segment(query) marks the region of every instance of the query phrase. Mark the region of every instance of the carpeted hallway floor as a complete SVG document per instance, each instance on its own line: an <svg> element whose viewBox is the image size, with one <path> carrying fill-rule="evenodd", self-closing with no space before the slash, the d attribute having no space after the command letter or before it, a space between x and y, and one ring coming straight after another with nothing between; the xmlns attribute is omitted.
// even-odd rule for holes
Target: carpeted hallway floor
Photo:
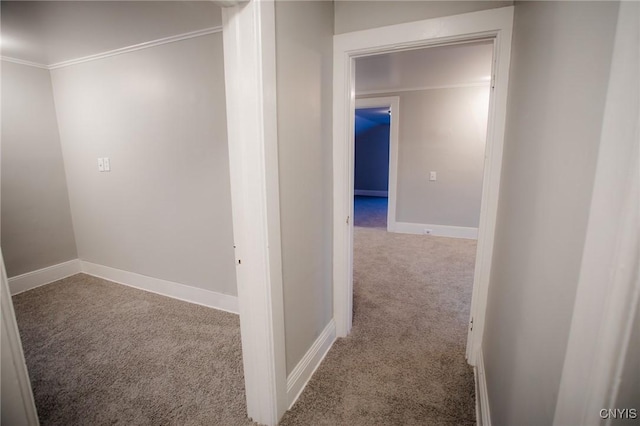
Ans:
<svg viewBox="0 0 640 426"><path fill-rule="evenodd" d="M354 321L351 335L336 342L291 411L286 414L281 425L475 425L475 398L473 373L465 359L466 334L472 287L476 242L469 240L389 233L379 229L355 227L354 287Z"/></svg>
<svg viewBox="0 0 640 426"><path fill-rule="evenodd" d="M14 305L42 425L163 424L250 425L246 417L238 316L159 296L81 274L14 296ZM337 341L292 410L285 414L281 425L471 425L475 423L474 376L464 357L476 241L389 233L380 229L355 227L354 324L351 336Z"/></svg>

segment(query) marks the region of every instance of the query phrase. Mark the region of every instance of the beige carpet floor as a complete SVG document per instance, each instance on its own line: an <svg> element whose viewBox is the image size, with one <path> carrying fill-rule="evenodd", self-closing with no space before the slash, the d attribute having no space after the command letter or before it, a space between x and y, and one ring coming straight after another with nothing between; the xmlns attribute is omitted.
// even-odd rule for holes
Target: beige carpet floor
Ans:
<svg viewBox="0 0 640 426"><path fill-rule="evenodd" d="M250 425L246 411L239 324L239 316L137 290L82 274L14 296L13 301L39 417L42 425Z"/></svg>
<svg viewBox="0 0 640 426"><path fill-rule="evenodd" d="M465 361L466 330L470 306L476 241L416 235L391 234L379 229L355 227L354 280L354 316L352 334L336 342L291 411L286 414L281 425L475 425L475 401L473 371Z"/></svg>
<svg viewBox="0 0 640 426"><path fill-rule="evenodd" d="M170 299L81 274L13 297L41 424L46 425L91 425L114 424L141 425L247 425L242 366L238 316ZM464 357L476 241L389 233L381 229L355 228L354 293L354 324L351 336L337 341L292 410L285 414L281 425L471 425L475 423L474 376Z"/></svg>

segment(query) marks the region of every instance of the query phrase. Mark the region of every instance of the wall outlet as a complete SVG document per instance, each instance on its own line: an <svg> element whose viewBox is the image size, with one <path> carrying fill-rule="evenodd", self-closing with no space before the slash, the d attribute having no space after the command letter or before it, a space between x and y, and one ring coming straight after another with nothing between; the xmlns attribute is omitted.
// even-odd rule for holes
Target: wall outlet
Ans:
<svg viewBox="0 0 640 426"><path fill-rule="evenodd" d="M424 230L424 234L427 235L432 235L432 231L433 233L432 229L428 228L425 228Z"/></svg>
<svg viewBox="0 0 640 426"><path fill-rule="evenodd" d="M101 172L109 172L110 170L110 159L107 157L102 157L104 158L99 158L97 159L98 163L98 170Z"/></svg>

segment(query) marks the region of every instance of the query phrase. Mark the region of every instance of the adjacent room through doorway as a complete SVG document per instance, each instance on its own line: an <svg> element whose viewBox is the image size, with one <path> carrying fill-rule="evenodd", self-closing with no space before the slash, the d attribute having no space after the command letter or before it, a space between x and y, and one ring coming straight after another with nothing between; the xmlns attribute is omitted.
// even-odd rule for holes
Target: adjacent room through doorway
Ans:
<svg viewBox="0 0 640 426"><path fill-rule="evenodd" d="M226 110L222 9L212 2L32 2L2 1L2 195L2 252L17 322L34 401L33 411L42 424L144 424L155 423L248 424L234 256Z"/></svg>
<svg viewBox="0 0 640 426"><path fill-rule="evenodd" d="M391 112L389 106L369 108L357 108L355 115L355 155L354 222L355 226L387 229L389 165L390 135Z"/></svg>
<svg viewBox="0 0 640 426"><path fill-rule="evenodd" d="M479 224L492 67L493 43L490 39L472 42L363 57L356 60L356 87L354 186L354 196L388 196L389 212L387 227L389 231L416 234L428 234L447 237L477 238ZM358 209L355 210L355 225L358 226ZM394 134L392 128L394 124L398 127Z"/></svg>
<svg viewBox="0 0 640 426"><path fill-rule="evenodd" d="M437 415L417 407L435 407L436 413L448 412L455 424L472 424L475 420L474 378L465 356L468 321L472 295L482 192L493 53L493 40L471 42L356 58L355 82L356 98L354 116L354 165L353 326L350 338L359 342L357 374L366 375L375 392L360 391L366 400L403 414L402 422L437 422ZM394 386L387 386L391 377ZM414 389L425 390L415 394Z"/></svg>

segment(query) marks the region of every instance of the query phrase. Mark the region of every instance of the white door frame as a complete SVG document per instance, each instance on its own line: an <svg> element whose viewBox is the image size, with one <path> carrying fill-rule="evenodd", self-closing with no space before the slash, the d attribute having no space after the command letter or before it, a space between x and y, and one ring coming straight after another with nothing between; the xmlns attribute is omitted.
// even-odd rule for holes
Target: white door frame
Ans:
<svg viewBox="0 0 640 426"><path fill-rule="evenodd" d="M272 0L253 0L222 9L225 77L234 241L244 373L248 416L256 422L267 425L276 425L287 408L283 290L281 256L277 130L275 26L275 8Z"/></svg>
<svg viewBox="0 0 640 426"><path fill-rule="evenodd" d="M9 424L35 426L39 425L39 421L30 382L21 341L15 315L6 272L1 251L0 252L0 272L1 336L0 348L2 349L1 360L2 381L1 388L2 397L1 402L2 421Z"/></svg>
<svg viewBox="0 0 640 426"><path fill-rule="evenodd" d="M334 36L334 132L333 136L334 226L334 317L339 338L348 335L351 329L353 312L353 191L355 80L355 58L424 47L482 39L494 39L493 88L490 101L478 243L467 349L467 358L470 364L475 365L476 355L481 346L493 249L503 151L513 18L514 7L501 8L389 26Z"/></svg>
<svg viewBox="0 0 640 426"><path fill-rule="evenodd" d="M355 108L373 108L388 107L390 111L389 157L388 178L388 196L387 219L387 232L395 232L396 218L397 183L398 161L399 127L399 113L400 96L390 96L388 97L364 98L355 100Z"/></svg>

